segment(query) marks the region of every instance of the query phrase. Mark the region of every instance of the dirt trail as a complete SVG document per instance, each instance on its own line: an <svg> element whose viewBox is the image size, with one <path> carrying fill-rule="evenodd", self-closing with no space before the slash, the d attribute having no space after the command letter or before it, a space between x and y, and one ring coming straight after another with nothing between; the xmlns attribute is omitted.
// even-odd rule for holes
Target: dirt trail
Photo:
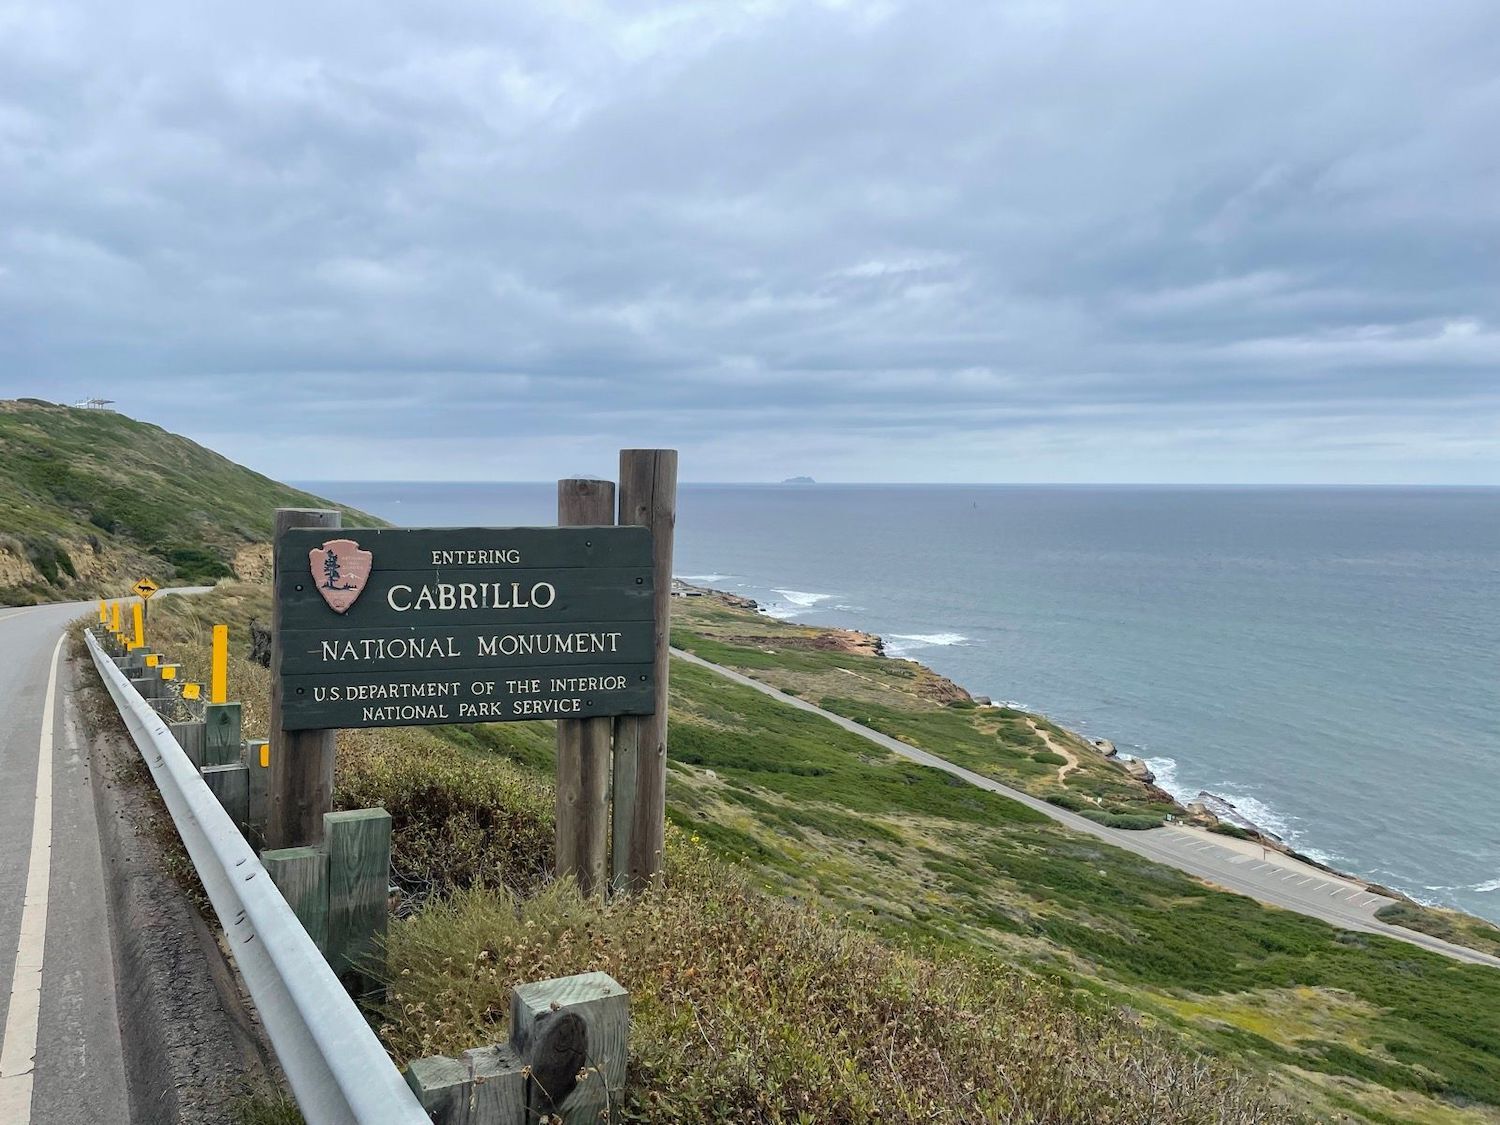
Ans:
<svg viewBox="0 0 1500 1125"><path fill-rule="evenodd" d="M1068 774L1081 768L1079 761L1075 753L1063 743L1057 741L1047 729L1039 726L1034 720L1028 719L1029 726L1040 736L1050 751L1067 759L1066 763L1058 768L1057 776L1059 782L1064 782Z"/></svg>

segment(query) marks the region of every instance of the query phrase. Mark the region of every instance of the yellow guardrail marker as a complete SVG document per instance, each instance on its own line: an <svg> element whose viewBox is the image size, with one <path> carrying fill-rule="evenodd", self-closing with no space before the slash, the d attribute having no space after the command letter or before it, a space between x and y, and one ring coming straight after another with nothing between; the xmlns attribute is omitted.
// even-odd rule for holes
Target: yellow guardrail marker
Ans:
<svg viewBox="0 0 1500 1125"><path fill-rule="evenodd" d="M147 654L144 659L145 667L156 668L160 661L160 656L157 654Z"/></svg>
<svg viewBox="0 0 1500 1125"><path fill-rule="evenodd" d="M121 622L120 603L117 601L112 603L111 612L111 630L118 636L121 631Z"/></svg>
<svg viewBox="0 0 1500 1125"><path fill-rule="evenodd" d="M161 678L164 680L175 680L177 673L178 665L164 665L161 669Z"/></svg>
<svg viewBox="0 0 1500 1125"><path fill-rule="evenodd" d="M144 646L145 640L143 605L139 601L132 604L133 642L134 646Z"/></svg>
<svg viewBox="0 0 1500 1125"><path fill-rule="evenodd" d="M104 599L99 599L99 622L102 624L108 624L108 614L107 605Z"/></svg>
<svg viewBox="0 0 1500 1125"><path fill-rule="evenodd" d="M212 652L210 690L210 703L219 704L227 702L227 677L228 631L227 625L214 625L212 633Z"/></svg>
<svg viewBox="0 0 1500 1125"><path fill-rule="evenodd" d="M270 757L269 742L261 744L259 755L259 759L261 768L268 768L270 763Z"/></svg>
<svg viewBox="0 0 1500 1125"><path fill-rule="evenodd" d="M187 700L196 700L200 698L201 692L201 686L197 683L184 683L182 687L182 697Z"/></svg>

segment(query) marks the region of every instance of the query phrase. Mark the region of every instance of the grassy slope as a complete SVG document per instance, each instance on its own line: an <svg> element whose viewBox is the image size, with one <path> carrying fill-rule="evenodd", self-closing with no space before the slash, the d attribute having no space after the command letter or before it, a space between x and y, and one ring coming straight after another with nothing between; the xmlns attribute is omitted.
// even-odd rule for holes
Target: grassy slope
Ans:
<svg viewBox="0 0 1500 1125"><path fill-rule="evenodd" d="M0 605L123 593L129 582L146 573L160 580L212 581L229 573L241 550L269 540L274 509L279 506L334 507L326 501L268 479L186 439L121 414L52 405L32 400L0 400ZM344 508L348 519L369 526L371 518Z"/></svg>
<svg viewBox="0 0 1500 1125"><path fill-rule="evenodd" d="M813 901L844 921L801 924L769 905L775 924L804 936L807 950L842 945L818 927L853 925L928 954L882 969L887 988L955 963L970 1004L1004 1008L997 1021L1066 1026L1099 1003L1270 1079L1290 1103L1305 1103L1322 1119L1449 1122L1500 1121L1500 972L1456 963L1397 942L1349 933L1199 885L1181 874L1063 830L1020 806L896 758L831 725L680 662L674 667L669 814L673 822L776 894ZM690 1089L733 1103L777 1057L751 1016L766 998L743 994L739 971L770 972L758 948L724 956L699 920L693 952L613 911L602 917L546 897L526 906L464 898L396 927L393 963L411 971L386 1032L397 1054L466 1046L488 1034L489 990L536 971L609 966L643 997L642 1044L648 1075L636 1095L668 1119L691 1120L694 1103L655 1104L665 1089ZM406 882L417 890L525 885L545 863L546 801L526 780L550 769L551 737L546 723L431 731L349 732L341 746L341 800L392 806ZM953 711L907 703L901 718L918 741L993 775L1054 784L1021 763L998 734L954 736ZM265 592L240 588L195 606L173 606L166 622L175 654L202 661L208 621L264 615ZM673 895L652 904L660 927L681 929L695 912L730 914L746 909L721 875L698 880L691 861ZM828 668L804 654L784 665L752 645L736 662L813 685L825 674L847 679L843 655L827 654ZM863 1039L848 1055L852 1086L835 1111L862 1120L852 1105L879 1084ZM976 980L987 973L1053 983L1051 990L981 997ZM714 983L706 992L636 962L670 955ZM1129 1025L1109 1025L1155 1069L1176 1055L1165 1042L1138 1040ZM241 662L234 673L246 702L264 698L265 673ZM727 1056L744 1072L733 1092L709 1087ZM852 1041L862 1015L822 1010L824 1041L847 1019ZM492 958L509 947L516 926L530 942L495 975ZM1088 1053L1081 1037L1069 1030L1070 1051ZM502 821L505 831L486 831L486 818ZM506 937L479 940L488 927Z"/></svg>
<svg viewBox="0 0 1500 1125"><path fill-rule="evenodd" d="M580 901L568 884L549 886L552 798L544 777L529 764L551 760L554 737L551 725L341 732L336 803L345 808L382 803L392 811L397 874L406 896L390 940L391 993L379 1031L397 1062L503 1039L508 990L513 983L593 969L609 971L632 991L631 1083L619 1121L754 1122L1042 1121L1102 1125L1144 1122L1242 1125L1299 1120L1248 1075L1188 1050L1175 1038L1084 994L1016 969L988 951L962 947L923 952L849 925L832 913L757 889L751 874L724 863L700 837L669 828L667 886L608 907ZM248 732L263 733L268 675L242 656L246 622L266 613L266 590L229 583L205 598L169 600L155 619L154 643L200 678L206 668L209 625L227 621L238 639L230 667L230 692L245 704ZM905 786L922 791L934 814L976 815L968 800L927 770L904 775L873 808L899 808ZM869 778L856 767L848 776L856 785ZM994 813L1009 804L984 800Z"/></svg>

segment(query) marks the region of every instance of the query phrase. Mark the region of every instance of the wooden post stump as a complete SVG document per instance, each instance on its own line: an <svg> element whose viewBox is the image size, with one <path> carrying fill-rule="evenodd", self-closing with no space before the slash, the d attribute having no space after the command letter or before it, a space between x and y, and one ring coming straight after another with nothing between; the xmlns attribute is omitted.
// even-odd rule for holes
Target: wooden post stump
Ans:
<svg viewBox="0 0 1500 1125"><path fill-rule="evenodd" d="M597 972L518 986L512 990L511 1043L466 1051L461 1060L438 1056L414 1061L406 1070L407 1083L437 1125L539 1125L542 1121L576 1125L601 1125L620 1120L627 1061L629 1012L627 992L607 974Z"/></svg>
<svg viewBox="0 0 1500 1125"><path fill-rule="evenodd" d="M473 1085L468 1069L463 1063L445 1056L433 1056L411 1062L405 1073L406 1081L422 1108L436 1125L474 1125L474 1119L469 1110Z"/></svg>
<svg viewBox="0 0 1500 1125"><path fill-rule="evenodd" d="M524 1064L506 1044L491 1047L471 1049L465 1052L462 1061L472 1084L469 1105L473 1125L485 1125L523 1121L526 1113L527 1081Z"/></svg>
<svg viewBox="0 0 1500 1125"><path fill-rule="evenodd" d="M530 1069L527 1091L528 1124L559 1120L568 1125L606 1121L610 1106L617 1106L624 1086L628 1049L628 994L612 977L602 971L522 985L511 991L511 1048Z"/></svg>

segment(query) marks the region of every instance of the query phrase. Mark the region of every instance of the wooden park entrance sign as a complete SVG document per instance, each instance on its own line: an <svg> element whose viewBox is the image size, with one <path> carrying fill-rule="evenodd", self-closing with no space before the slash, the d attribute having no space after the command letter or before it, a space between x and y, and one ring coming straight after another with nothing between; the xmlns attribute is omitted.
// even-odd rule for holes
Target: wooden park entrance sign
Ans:
<svg viewBox="0 0 1500 1125"><path fill-rule="evenodd" d="M337 535L317 530L287 531L278 545L277 596L280 602L282 727L289 730L645 715L654 712L652 536L645 527L351 530Z"/></svg>
<svg viewBox="0 0 1500 1125"><path fill-rule="evenodd" d="M558 482L559 527L399 529L343 529L339 512L280 508L276 515L272 644L271 765L267 842L273 849L317 844L333 797L334 733L341 728L557 719L557 868L590 892L646 885L661 869L664 829L669 602L676 480L675 450L626 450L621 452L618 526L613 482L577 479Z"/></svg>

